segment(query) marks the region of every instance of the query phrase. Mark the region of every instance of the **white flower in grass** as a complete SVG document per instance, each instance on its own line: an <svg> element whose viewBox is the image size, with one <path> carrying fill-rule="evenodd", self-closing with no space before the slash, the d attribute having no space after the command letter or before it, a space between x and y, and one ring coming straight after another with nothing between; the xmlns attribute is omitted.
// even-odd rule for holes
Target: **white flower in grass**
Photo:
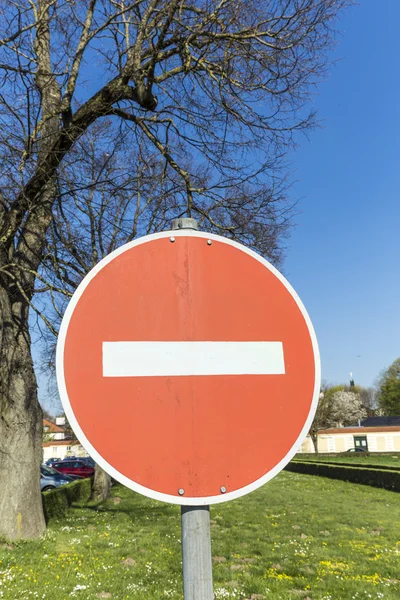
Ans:
<svg viewBox="0 0 400 600"><path fill-rule="evenodd" d="M80 584L76 585L70 594L70 596L75 596L76 594L76 592L85 590L89 587L85 585L78 585Z"/></svg>
<svg viewBox="0 0 400 600"><path fill-rule="evenodd" d="M214 593L214 598L220 600L218 599L230 598L231 594L230 591L225 588L217 588Z"/></svg>

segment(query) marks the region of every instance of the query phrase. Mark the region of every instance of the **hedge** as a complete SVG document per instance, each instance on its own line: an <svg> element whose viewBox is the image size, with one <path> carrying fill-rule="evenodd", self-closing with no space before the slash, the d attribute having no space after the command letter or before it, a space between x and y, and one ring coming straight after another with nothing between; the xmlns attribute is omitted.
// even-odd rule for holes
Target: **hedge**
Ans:
<svg viewBox="0 0 400 600"><path fill-rule="evenodd" d="M52 490L42 493L43 506L46 522L55 517L61 517L65 514L67 509L75 502L80 501L86 501L89 499L91 491L91 481L90 477L85 479L77 480L69 484L64 485Z"/></svg>
<svg viewBox="0 0 400 600"><path fill-rule="evenodd" d="M296 458L302 457L306 460L308 459L312 460L319 459L316 457L339 457L341 456L354 457L355 453L350 453L346 451L339 452L325 452L321 453L313 452L311 453L299 452L296 454ZM356 453L357 457L358 458L363 460L368 458L370 455L377 456L397 456L400 460L400 452L396 450L390 451L372 452L368 451L360 452Z"/></svg>
<svg viewBox="0 0 400 600"><path fill-rule="evenodd" d="M292 461L284 468L289 471L305 474L315 475L377 487L388 489L394 491L400 491L400 472L366 468L360 468L349 466L343 466L331 465L313 462L308 462Z"/></svg>
<svg viewBox="0 0 400 600"><path fill-rule="evenodd" d="M298 457L293 460L296 462L303 462L320 464L324 464L336 466L344 466L364 468L376 470L400 471L400 466L392 466L386 465L354 463L336 461L327 461L322 459L312 460L304 460Z"/></svg>

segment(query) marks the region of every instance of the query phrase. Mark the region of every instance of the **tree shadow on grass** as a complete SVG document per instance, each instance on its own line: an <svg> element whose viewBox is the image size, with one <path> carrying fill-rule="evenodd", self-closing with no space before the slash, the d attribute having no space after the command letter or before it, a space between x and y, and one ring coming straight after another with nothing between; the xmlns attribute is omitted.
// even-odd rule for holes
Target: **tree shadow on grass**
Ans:
<svg viewBox="0 0 400 600"><path fill-rule="evenodd" d="M98 514L108 513L115 514L122 513L134 518L134 520L143 518L152 519L157 519L162 516L165 517L173 517L178 516L178 507L169 505L151 506L140 504L134 504L129 507L123 507L118 504L110 505L109 500L104 503L95 504L91 505L86 503L76 503L70 508L75 509L83 509L91 511Z"/></svg>

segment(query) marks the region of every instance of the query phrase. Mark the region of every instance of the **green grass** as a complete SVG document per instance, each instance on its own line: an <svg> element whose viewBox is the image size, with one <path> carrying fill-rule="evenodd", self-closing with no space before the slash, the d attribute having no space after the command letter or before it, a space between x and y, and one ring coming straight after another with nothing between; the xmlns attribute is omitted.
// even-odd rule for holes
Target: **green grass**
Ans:
<svg viewBox="0 0 400 600"><path fill-rule="evenodd" d="M341 600L398 599L400 592L400 497L396 493L360 485L286 472L282 472L277 478L259 490L239 500L211 507L215 599L282 599ZM154 502L119 486L112 489L113 497L104 505L73 507L62 521L51 521L45 539L34 542L21 542L14 545L0 544L0 599L7 600L34 598L54 600L94 600L98 598L155 600L162 599L181 600L180 507Z"/></svg>
<svg viewBox="0 0 400 600"><path fill-rule="evenodd" d="M323 453L315 454L304 454L300 453L295 456L296 460L316 461L348 463L350 464L355 463L381 466L380 465L390 466L400 468L400 453L378 455L374 453L364 455L364 454L360 452L358 453L339 453L335 455L328 455Z"/></svg>

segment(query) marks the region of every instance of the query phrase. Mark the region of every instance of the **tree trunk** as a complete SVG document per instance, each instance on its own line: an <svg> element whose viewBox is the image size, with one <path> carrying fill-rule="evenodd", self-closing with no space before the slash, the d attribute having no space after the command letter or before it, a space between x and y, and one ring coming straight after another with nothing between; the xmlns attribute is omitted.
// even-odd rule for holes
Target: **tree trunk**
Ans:
<svg viewBox="0 0 400 600"><path fill-rule="evenodd" d="M38 0L36 31L34 45L37 61L35 84L40 93L41 109L37 163L35 174L12 202L2 221L0 229L3 233L0 243L0 534L10 539L39 537L45 529L45 524L40 487L40 466L42 455L42 411L38 402L37 385L31 354L31 341L29 331L29 310L34 291L35 277L41 261L47 230L52 218L52 205L56 192L54 180L48 171L46 161L59 135L60 88L52 73L50 29L50 4L45 0ZM34 193L30 198L25 194L32 182Z"/></svg>
<svg viewBox="0 0 400 600"><path fill-rule="evenodd" d="M95 471L94 479L92 488L90 500L95 501L103 501L108 499L110 495L111 483L111 478L100 466L96 464Z"/></svg>
<svg viewBox="0 0 400 600"><path fill-rule="evenodd" d="M318 433L316 432L310 432L310 436L312 440L314 447L315 453L318 453Z"/></svg>
<svg viewBox="0 0 400 600"><path fill-rule="evenodd" d="M19 295L18 289L14 288L4 279L0 281L0 535L10 540L39 537L45 531L45 526L40 489L40 466L42 454L42 413L37 396L37 385L31 355L31 344L28 326L28 317L29 307Z"/></svg>

